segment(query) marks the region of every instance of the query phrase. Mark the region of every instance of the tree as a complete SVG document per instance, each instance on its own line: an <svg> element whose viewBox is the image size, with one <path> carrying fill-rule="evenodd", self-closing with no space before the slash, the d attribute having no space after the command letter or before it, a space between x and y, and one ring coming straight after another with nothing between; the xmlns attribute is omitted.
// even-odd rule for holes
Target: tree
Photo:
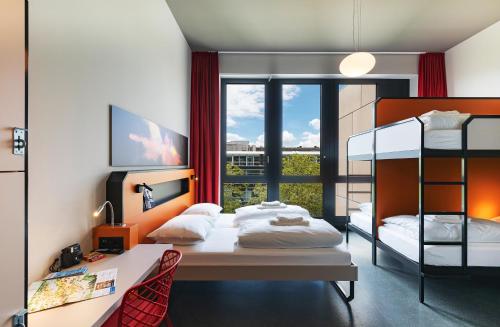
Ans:
<svg viewBox="0 0 500 327"><path fill-rule="evenodd" d="M284 202L301 206L309 210L312 216L321 217L323 205L322 196L323 195L321 183L282 183L280 186L280 199ZM282 175L317 176L320 174L320 165L317 155L292 154L283 157L282 168Z"/></svg>
<svg viewBox="0 0 500 327"><path fill-rule="evenodd" d="M312 215L318 217L322 216L322 210L323 206L322 197L322 183L282 183L280 186L280 197L281 201L291 204L296 204L308 209ZM267 199L267 186L262 183L229 183L224 185L224 212L233 212L237 208L247 205L257 204ZM320 173L320 167L318 155L291 154L283 157L282 170L282 175L307 176L318 176ZM226 169L228 175L234 175L238 176L245 175L244 170L239 167L228 163Z"/></svg>
<svg viewBox="0 0 500 327"><path fill-rule="evenodd" d="M234 212L234 210L242 206L258 204L267 199L267 188L265 184L261 183L228 183L224 185L224 212ZM226 168L227 175L238 176L246 175L240 167L227 163Z"/></svg>

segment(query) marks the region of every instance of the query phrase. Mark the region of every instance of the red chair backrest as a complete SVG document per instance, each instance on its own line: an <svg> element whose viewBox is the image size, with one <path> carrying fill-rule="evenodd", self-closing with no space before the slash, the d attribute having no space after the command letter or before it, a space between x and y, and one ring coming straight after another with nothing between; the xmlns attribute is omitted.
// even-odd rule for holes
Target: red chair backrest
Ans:
<svg viewBox="0 0 500 327"><path fill-rule="evenodd" d="M159 326L165 318L168 308L168 303L170 291L173 282L174 274L181 259L182 255L179 251L173 250L167 250L163 255L160 264L158 275L139 284L129 289L124 296L119 310L118 326L141 326L154 327Z"/></svg>

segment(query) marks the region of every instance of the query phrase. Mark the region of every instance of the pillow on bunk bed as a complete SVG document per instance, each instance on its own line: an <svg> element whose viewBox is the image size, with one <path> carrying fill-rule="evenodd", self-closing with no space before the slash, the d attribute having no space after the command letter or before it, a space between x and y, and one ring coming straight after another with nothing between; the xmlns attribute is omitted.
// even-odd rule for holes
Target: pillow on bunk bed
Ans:
<svg viewBox="0 0 500 327"><path fill-rule="evenodd" d="M358 206L361 212L365 213L366 214L371 216L373 212L372 209L372 203L370 202L366 202L364 203L360 203Z"/></svg>
<svg viewBox="0 0 500 327"><path fill-rule="evenodd" d="M147 235L147 237L152 239L159 243L170 243L180 245L185 245L194 244L205 240L213 227L213 217L201 215L188 214L190 215L183 215L177 216L171 219L154 231Z"/></svg>
<svg viewBox="0 0 500 327"><path fill-rule="evenodd" d="M271 225L269 220L252 220L242 223L238 233L238 245L247 248L279 248L283 249L290 248L328 248L333 247L342 243L343 237L340 232L327 222L321 219L312 219L311 217L309 226L279 226Z"/></svg>
<svg viewBox="0 0 500 327"><path fill-rule="evenodd" d="M211 203L199 203L191 206L185 210L182 214L183 215L203 215L208 216L215 217L219 216L223 208L215 204Z"/></svg>
<svg viewBox="0 0 500 327"><path fill-rule="evenodd" d="M311 218L308 210L299 206L295 205L288 205L284 208L280 208L260 209L260 205L253 205L239 208L235 210L234 226L237 227L243 222L249 220L257 219L264 220L268 220L274 218L280 214L291 214L300 215L306 219Z"/></svg>
<svg viewBox="0 0 500 327"><path fill-rule="evenodd" d="M455 111L442 111L434 110L424 114L419 117L424 124L424 130L439 130L460 129L462 125L470 116L470 114L466 114Z"/></svg>

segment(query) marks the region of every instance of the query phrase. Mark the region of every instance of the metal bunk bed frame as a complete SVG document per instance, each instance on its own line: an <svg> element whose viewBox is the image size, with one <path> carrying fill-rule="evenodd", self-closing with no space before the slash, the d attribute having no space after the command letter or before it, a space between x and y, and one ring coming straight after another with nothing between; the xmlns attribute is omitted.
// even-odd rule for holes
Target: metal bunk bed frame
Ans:
<svg viewBox="0 0 500 327"><path fill-rule="evenodd" d="M418 273L419 281L419 299L422 304L425 298L425 277L442 276L448 277L468 275L483 274L500 276L500 267L490 267L468 266L468 206L467 202L468 196L468 159L472 157L500 157L500 150L468 150L468 126L475 119L500 119L500 115L472 115L462 124L462 149L456 150L438 150L424 148L424 124L417 116L375 128L369 131L352 135L348 141L348 145L351 138L373 131L373 149L371 161L372 197L373 212L372 217L372 236L349 223L349 209L347 205L346 234L349 229L356 232L366 239L372 242L372 264L377 265L377 248L383 250L402 263L412 271ZM419 173L419 261L417 262L409 258L377 239L376 212L376 165L377 161L376 140L377 131L398 125L407 123L411 121L417 121L420 125L420 150L417 157L407 157L401 156L383 159L393 159L414 158L418 159ZM462 226L461 241L452 242L436 241L425 241L424 216L429 214L438 215L462 215ZM461 193L462 206L461 211L425 211L425 185L459 185L463 188ZM440 158L438 157L461 158L461 181L425 181L425 158ZM461 246L461 266L455 266L425 265L425 245L434 245ZM349 168L347 164L347 190L349 190ZM349 146L347 146L347 163L349 163ZM349 200L349 193L347 193L347 204Z"/></svg>

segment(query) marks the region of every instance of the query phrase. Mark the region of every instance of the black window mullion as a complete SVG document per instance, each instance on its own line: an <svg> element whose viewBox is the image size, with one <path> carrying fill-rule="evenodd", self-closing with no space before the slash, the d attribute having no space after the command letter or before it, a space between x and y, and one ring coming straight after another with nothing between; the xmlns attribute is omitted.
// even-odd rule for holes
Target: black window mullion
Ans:
<svg viewBox="0 0 500 327"><path fill-rule="evenodd" d="M268 159L267 171L268 185L268 199L272 201L275 200L279 200L279 193L280 171L281 164L282 122L282 110L281 106L282 102L281 85L280 80L271 80L267 85L266 110L265 137L266 151L266 155Z"/></svg>
<svg viewBox="0 0 500 327"><path fill-rule="evenodd" d="M338 98L335 88L336 84L334 80L327 80L323 83L321 95L322 96L321 117L321 174L323 185L323 217L328 219L335 216L335 186L333 181L334 177L334 173L337 165L336 144L338 129L338 124L335 124L338 111L335 104L335 99Z"/></svg>

